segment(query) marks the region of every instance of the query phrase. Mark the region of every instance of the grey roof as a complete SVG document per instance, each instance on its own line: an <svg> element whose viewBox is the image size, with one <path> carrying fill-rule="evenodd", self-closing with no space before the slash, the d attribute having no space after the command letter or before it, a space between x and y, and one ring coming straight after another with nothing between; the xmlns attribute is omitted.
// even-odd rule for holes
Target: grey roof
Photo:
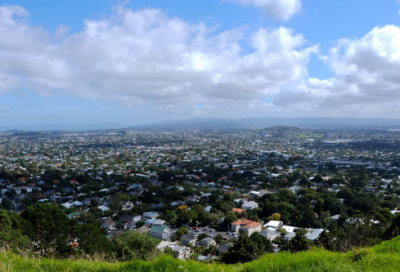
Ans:
<svg viewBox="0 0 400 272"><path fill-rule="evenodd" d="M194 233L191 233L184 235L181 237L181 242L182 240L185 241L191 241L196 239L195 235Z"/></svg>
<svg viewBox="0 0 400 272"><path fill-rule="evenodd" d="M307 231L306 235L305 235L308 240L316 240L319 236L319 235L326 230L322 229L316 229L308 228ZM296 236L296 233L294 232L290 232L285 235L285 238L290 240Z"/></svg>
<svg viewBox="0 0 400 272"><path fill-rule="evenodd" d="M185 246L174 246L176 247L172 247L172 249L174 252L178 252L185 248Z"/></svg>
<svg viewBox="0 0 400 272"><path fill-rule="evenodd" d="M231 243L226 243L228 244L223 244L218 247L217 249L219 253L227 252L229 250L229 246L230 247L234 245Z"/></svg>

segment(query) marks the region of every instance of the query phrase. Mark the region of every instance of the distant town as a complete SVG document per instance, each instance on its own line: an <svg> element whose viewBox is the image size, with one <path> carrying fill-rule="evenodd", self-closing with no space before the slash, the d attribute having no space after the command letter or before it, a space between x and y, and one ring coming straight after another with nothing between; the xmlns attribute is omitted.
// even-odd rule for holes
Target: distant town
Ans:
<svg viewBox="0 0 400 272"><path fill-rule="evenodd" d="M179 259L192 259L204 262L219 261L226 263L244 262L266 253L307 250L313 246L322 246L330 250L344 252L354 247L374 245L387 238L391 218L399 212L400 198L400 134L398 130L382 129L303 129L291 127L272 127L263 129L228 129L224 130L198 129L144 130L127 129L78 132L66 131L35 132L29 131L9 131L0 133L0 169L1 209L23 216L30 207L41 205L56 205L68 218L84 225L90 220L102 230L102 235L110 242L128 233L154 238L154 251L167 253ZM256 241L257 248L247 248L246 252L254 252L254 257L240 255L241 239L247 239L249 247ZM77 237L66 244L76 250L83 244ZM262 247L257 239L262 239L266 244Z"/></svg>

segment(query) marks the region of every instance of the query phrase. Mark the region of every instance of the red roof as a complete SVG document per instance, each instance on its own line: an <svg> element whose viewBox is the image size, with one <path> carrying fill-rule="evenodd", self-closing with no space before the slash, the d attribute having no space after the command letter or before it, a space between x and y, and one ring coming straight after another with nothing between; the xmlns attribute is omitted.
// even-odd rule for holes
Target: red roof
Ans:
<svg viewBox="0 0 400 272"><path fill-rule="evenodd" d="M261 225L261 223L255 221L244 219L242 219L232 223L232 225L240 225L241 227L250 228L256 227Z"/></svg>

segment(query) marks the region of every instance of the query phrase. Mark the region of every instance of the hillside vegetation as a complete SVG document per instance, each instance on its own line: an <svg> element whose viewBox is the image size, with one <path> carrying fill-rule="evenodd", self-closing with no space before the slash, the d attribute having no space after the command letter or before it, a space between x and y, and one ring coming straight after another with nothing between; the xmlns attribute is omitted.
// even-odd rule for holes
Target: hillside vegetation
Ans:
<svg viewBox="0 0 400 272"><path fill-rule="evenodd" d="M0 271L23 271L25 272L36 271L48 272L53 271L67 271L71 272L84 271L103 272L107 271L130 272L176 272L205 271L232 272L291 271L338 271L342 272L351 271L399 271L400 263L400 237L396 237L395 239L384 242L374 247L355 250L345 253L336 253L320 249L315 249L305 252L301 252L292 254L287 252L275 254L268 254L262 257L258 260L250 263L233 265L205 264L194 261L180 261L165 255L159 257L154 261L135 261L123 263L118 261L114 263L92 260L63 260L43 259L23 257L7 252L0 253Z"/></svg>

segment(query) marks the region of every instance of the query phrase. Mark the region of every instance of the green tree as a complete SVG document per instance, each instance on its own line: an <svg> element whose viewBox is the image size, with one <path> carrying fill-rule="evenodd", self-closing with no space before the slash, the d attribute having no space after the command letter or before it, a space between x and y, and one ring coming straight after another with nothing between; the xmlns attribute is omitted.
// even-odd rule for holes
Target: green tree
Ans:
<svg viewBox="0 0 400 272"><path fill-rule="evenodd" d="M282 247L282 251L283 250L294 252L303 251L307 250L311 248L311 243L306 237L307 230L305 229L296 229L295 231L296 235L290 242Z"/></svg>
<svg viewBox="0 0 400 272"><path fill-rule="evenodd" d="M3 198L1 205L4 209L8 210L12 210L13 208L13 203L9 200L7 198Z"/></svg>
<svg viewBox="0 0 400 272"><path fill-rule="evenodd" d="M201 233L203 234L200 234L197 238L198 242L199 241L203 239L208 237L209 236L205 233Z"/></svg>
<svg viewBox="0 0 400 272"><path fill-rule="evenodd" d="M273 252L272 246L268 239L258 233L253 233L250 237L246 235L242 230L238 239L233 242L234 245L222 256L222 262L229 264L241 262L240 263L250 262L258 258L265 253L269 253Z"/></svg>
<svg viewBox="0 0 400 272"><path fill-rule="evenodd" d="M146 234L141 234L135 231L128 231L115 237L112 242L114 246L115 250L116 256L120 261L143 260L151 260L158 256L160 252L156 247L160 241L159 239L150 236Z"/></svg>
<svg viewBox="0 0 400 272"><path fill-rule="evenodd" d="M49 204L36 204L29 207L21 213L21 217L28 223L24 225L24 232L30 239L34 252L38 252L40 255L47 256L53 256L58 257L65 256L71 253L72 249L71 244L75 239L78 226L77 221L69 219L61 209L57 205Z"/></svg>
<svg viewBox="0 0 400 272"><path fill-rule="evenodd" d="M140 220L136 222L136 228L138 228L142 227L145 223L145 221L141 220Z"/></svg>
<svg viewBox="0 0 400 272"><path fill-rule="evenodd" d="M18 251L29 247L29 238L22 234L22 227L26 222L16 214L8 211L0 211L0 248L8 248L14 251Z"/></svg>
<svg viewBox="0 0 400 272"><path fill-rule="evenodd" d="M189 230L186 228L182 227L178 229L175 234L176 235L176 239L179 240L180 240L182 236L189 233Z"/></svg>
<svg viewBox="0 0 400 272"><path fill-rule="evenodd" d="M223 226L225 226L229 229L230 228L230 224L238 220L238 218L235 213L229 212L231 213L228 213L225 217L224 221Z"/></svg>
<svg viewBox="0 0 400 272"><path fill-rule="evenodd" d="M81 225L78 231L77 237L79 245L79 249L86 254L104 253L109 254L112 250L112 244L106 236L106 231L103 227L102 229L97 222L86 223Z"/></svg>

